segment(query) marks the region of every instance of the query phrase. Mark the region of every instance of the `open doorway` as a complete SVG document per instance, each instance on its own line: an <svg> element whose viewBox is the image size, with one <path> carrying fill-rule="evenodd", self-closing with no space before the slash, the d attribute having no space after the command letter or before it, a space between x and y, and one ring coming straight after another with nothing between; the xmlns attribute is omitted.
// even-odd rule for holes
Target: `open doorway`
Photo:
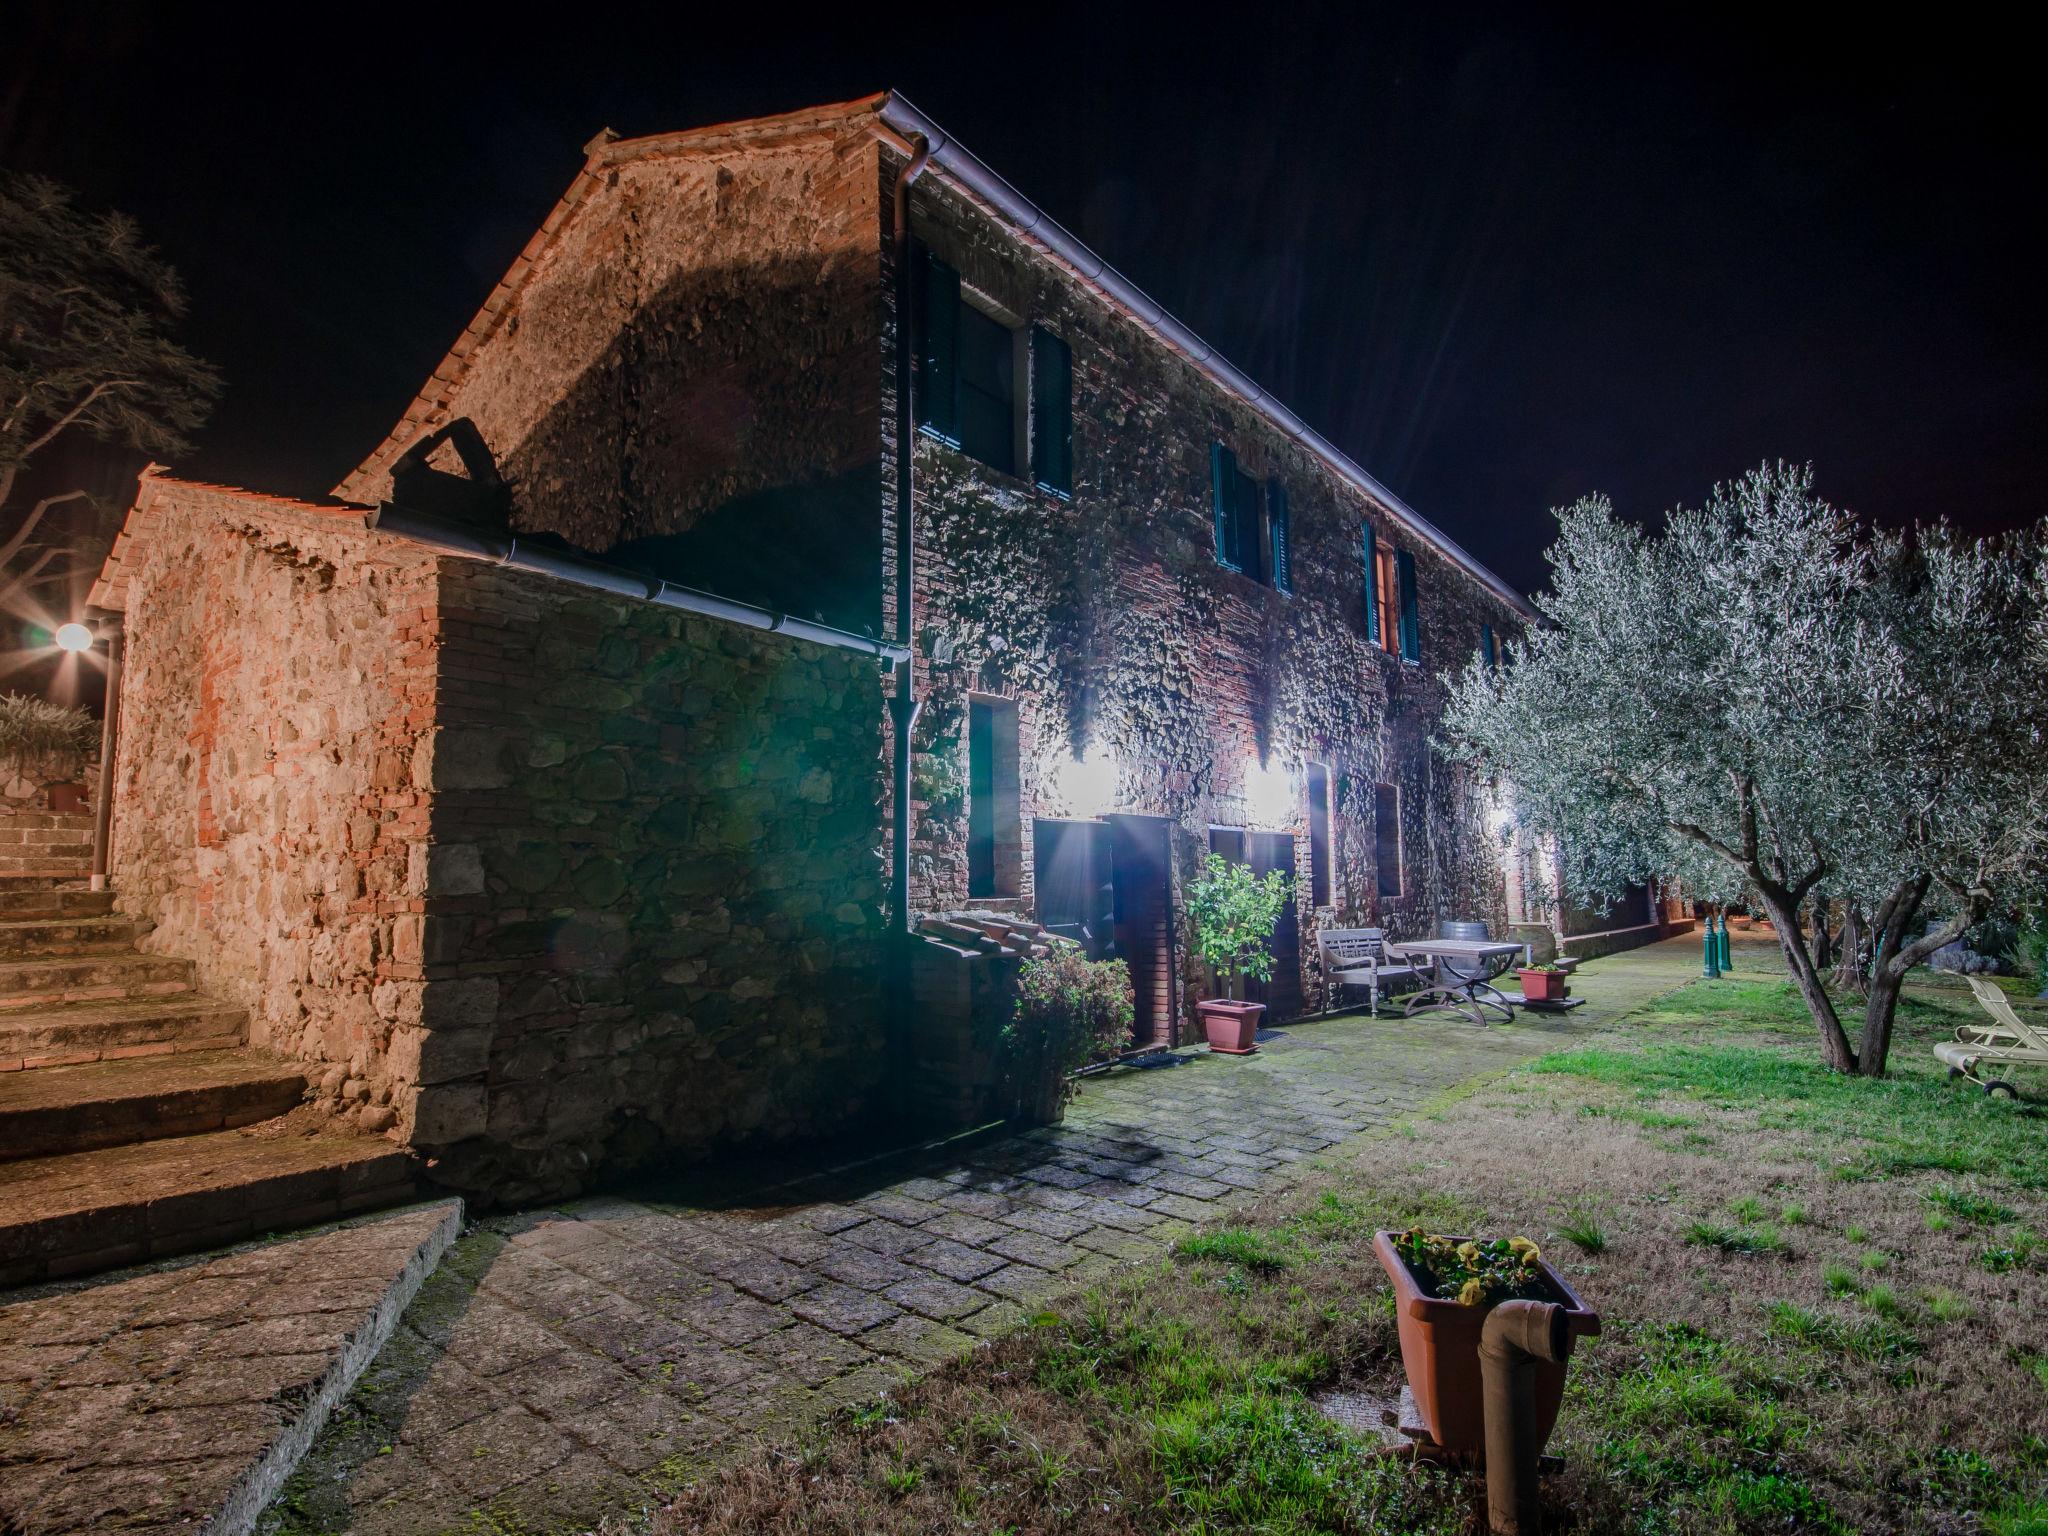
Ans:
<svg viewBox="0 0 2048 1536"><path fill-rule="evenodd" d="M1291 897L1283 906L1267 948L1273 960L1271 980L1262 982L1246 979L1246 1000L1265 1003L1269 1020L1276 1021L1299 1017L1303 1006L1297 902ZM1242 828L1211 827L1210 849L1232 863L1248 864L1258 878L1278 869L1292 882L1296 879L1295 838L1287 833L1248 831Z"/></svg>
<svg viewBox="0 0 2048 1536"><path fill-rule="evenodd" d="M1098 821L1035 820L1033 876L1038 921L1054 933L1077 941L1092 960L1121 959L1130 967L1135 1008L1132 1046L1172 1044L1174 1011L1169 822L1163 818L1120 814Z"/></svg>

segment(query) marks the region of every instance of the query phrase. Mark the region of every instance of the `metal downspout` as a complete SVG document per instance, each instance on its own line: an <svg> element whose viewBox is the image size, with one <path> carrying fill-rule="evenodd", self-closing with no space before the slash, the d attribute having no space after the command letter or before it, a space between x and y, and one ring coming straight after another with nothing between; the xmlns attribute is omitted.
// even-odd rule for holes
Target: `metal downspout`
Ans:
<svg viewBox="0 0 2048 1536"><path fill-rule="evenodd" d="M914 139L909 159L896 176L893 189L895 424L895 571L896 641L903 651L890 704L893 732L893 797L889 956L889 1015L885 1032L889 1049L891 1090L901 1110L908 1074L899 1068L907 1064L913 994L909 884L912 800L912 728L918 711L912 662L914 573L913 492L914 439L910 187L929 163L929 143L920 135Z"/></svg>

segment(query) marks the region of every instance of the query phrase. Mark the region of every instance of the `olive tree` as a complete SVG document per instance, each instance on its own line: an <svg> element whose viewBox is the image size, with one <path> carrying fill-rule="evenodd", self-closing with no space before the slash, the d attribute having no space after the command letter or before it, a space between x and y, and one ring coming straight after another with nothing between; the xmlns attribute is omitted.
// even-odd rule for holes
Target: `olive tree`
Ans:
<svg viewBox="0 0 2048 1536"><path fill-rule="evenodd" d="M23 509L13 506L17 486L42 454L69 433L165 457L186 449L186 435L203 423L220 386L215 372L171 338L187 304L178 276L123 214L81 212L66 189L43 178L0 177L0 604L55 579L64 541L46 537L45 520L57 507L86 498L82 489L43 485Z"/></svg>
<svg viewBox="0 0 2048 1536"><path fill-rule="evenodd" d="M1998 541L1968 541L1941 523L1906 535L1871 530L1814 495L1809 469L1766 465L1715 491L1703 509L1674 509L1656 535L1622 521L1599 496L1560 512L1551 590L1536 600L1544 618L1498 672L1475 663L1455 680L1445 728L1447 751L1509 781L1523 825L1558 839L1566 882L1590 896L1670 873L1711 898L1753 892L1772 923L1831 1068L1882 1075L1904 974L1980 919L1998 889L2040 862L2048 829L2048 698L2037 685L2043 576L2040 533ZM1801 908L1823 892L1867 913L1875 950L1858 1044L1851 1045L1801 924Z"/></svg>

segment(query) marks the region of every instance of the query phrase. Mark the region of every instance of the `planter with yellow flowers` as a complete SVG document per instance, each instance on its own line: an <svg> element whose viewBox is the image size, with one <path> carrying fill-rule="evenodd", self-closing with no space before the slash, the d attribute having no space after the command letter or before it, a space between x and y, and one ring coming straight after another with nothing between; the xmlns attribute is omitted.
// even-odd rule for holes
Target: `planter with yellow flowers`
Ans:
<svg viewBox="0 0 2048 1536"><path fill-rule="evenodd" d="M1573 1337L1599 1333L1600 1318L1544 1260L1536 1244L1526 1238L1460 1239L1414 1229L1399 1233L1379 1231L1374 1248L1393 1285L1398 1333L1404 1368L1417 1411L1437 1448L1454 1458L1478 1460L1484 1450L1485 1439L1479 1343L1488 1313L1497 1302L1539 1299L1563 1307ZM1538 1444L1546 1443L1557 1419L1568 1364L1544 1362L1536 1366L1534 1410Z"/></svg>

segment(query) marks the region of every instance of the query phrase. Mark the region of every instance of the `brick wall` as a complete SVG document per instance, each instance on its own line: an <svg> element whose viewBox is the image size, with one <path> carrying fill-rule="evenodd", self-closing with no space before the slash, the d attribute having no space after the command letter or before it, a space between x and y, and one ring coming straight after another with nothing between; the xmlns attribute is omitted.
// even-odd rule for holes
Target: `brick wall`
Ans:
<svg viewBox="0 0 2048 1536"><path fill-rule="evenodd" d="M202 987L250 1007L252 1043L336 1068L330 1088L358 1078L373 1108L394 1103L389 1054L395 1032L416 1021L420 895L428 813L411 768L432 708L432 559L364 534L359 515L153 479L145 487L116 556L124 594L126 642L110 872L120 908L156 923L143 948L195 959Z"/></svg>
<svg viewBox="0 0 2048 1536"><path fill-rule="evenodd" d="M438 1157L442 1179L505 1200L561 1191L648 1157L833 1133L871 1109L883 1069L879 993L882 884L874 816L882 694L873 660L641 604L598 598L538 577L452 560L442 576L437 722L422 775L434 798L426 891L424 1024L397 1046L405 1070L421 1084L412 1143Z"/></svg>

